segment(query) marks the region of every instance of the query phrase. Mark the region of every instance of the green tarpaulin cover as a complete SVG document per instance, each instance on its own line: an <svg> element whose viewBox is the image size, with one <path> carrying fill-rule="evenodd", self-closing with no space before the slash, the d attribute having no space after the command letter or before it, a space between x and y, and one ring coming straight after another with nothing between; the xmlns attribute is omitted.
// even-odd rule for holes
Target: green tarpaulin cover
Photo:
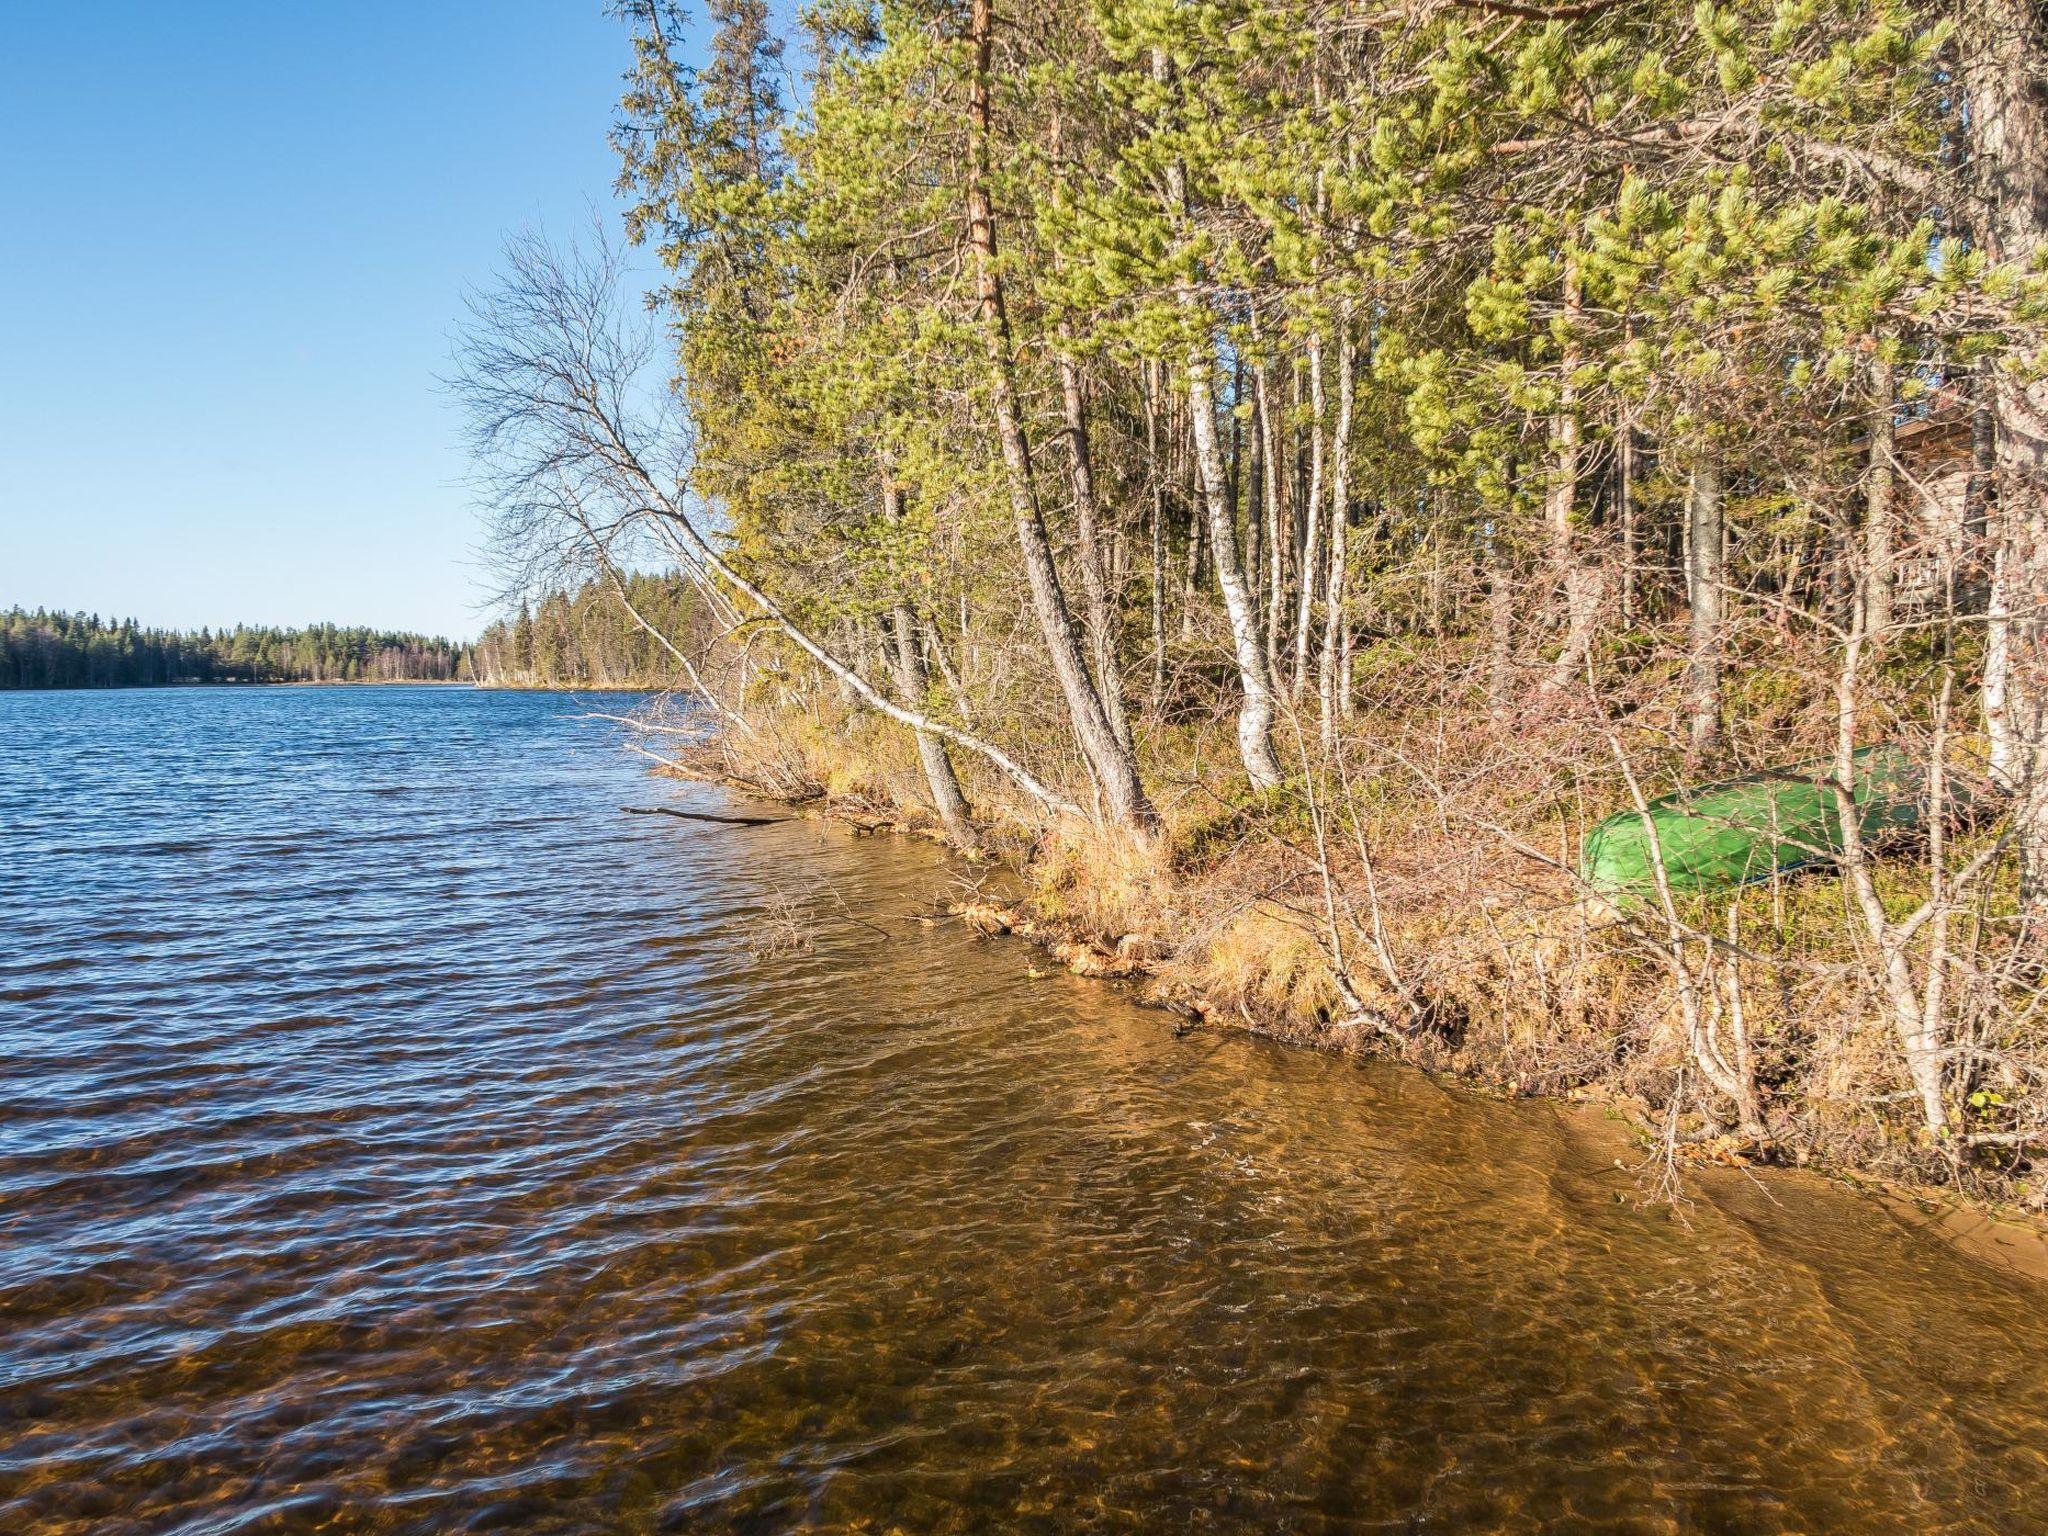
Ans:
<svg viewBox="0 0 2048 1536"><path fill-rule="evenodd" d="M1802 764L1681 791L1648 803L1670 888L1677 894L1725 889L1768 878L1773 874L1829 863L1841 850L1841 826L1828 761ZM1852 791L1864 839L1877 845L1920 826L1926 810L1925 772L1903 748L1886 743L1855 752ZM1603 896L1616 900L1652 898L1656 892L1653 845L1642 814L1632 808L1604 819L1584 837L1581 877Z"/></svg>

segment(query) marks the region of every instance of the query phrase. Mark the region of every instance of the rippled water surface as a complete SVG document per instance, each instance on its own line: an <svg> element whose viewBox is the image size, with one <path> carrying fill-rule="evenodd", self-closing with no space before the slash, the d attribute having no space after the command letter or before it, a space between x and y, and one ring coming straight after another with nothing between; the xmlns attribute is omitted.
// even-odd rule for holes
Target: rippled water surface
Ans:
<svg viewBox="0 0 2048 1536"><path fill-rule="evenodd" d="M0 1532L1107 1531L2048 1532L2048 1292L1903 1228L1879 1206L1809 1180L1719 1183L1683 1223L1639 1204L1610 1139L1547 1107L1480 1101L1417 1077L1206 1032L1184 1039L1098 982L1032 978L1028 951L906 921L950 889L936 852L807 822L747 831L620 814L623 804L719 805L715 791L651 782L571 700L421 689L0 694ZM814 930L809 951L763 952L792 909Z"/></svg>

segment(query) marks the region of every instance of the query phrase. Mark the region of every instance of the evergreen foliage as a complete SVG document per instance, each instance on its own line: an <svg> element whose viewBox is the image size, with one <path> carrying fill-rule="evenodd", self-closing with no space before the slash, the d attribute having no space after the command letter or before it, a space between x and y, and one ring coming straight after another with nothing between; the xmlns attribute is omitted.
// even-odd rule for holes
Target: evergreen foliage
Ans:
<svg viewBox="0 0 2048 1536"><path fill-rule="evenodd" d="M189 632L144 627L132 619L104 620L98 615L15 608L0 612L0 689L135 687L203 683L458 681L470 677L470 652L461 644L419 634L327 625L288 629L260 626Z"/></svg>
<svg viewBox="0 0 2048 1536"><path fill-rule="evenodd" d="M609 582L589 581L570 593L548 592L536 604L523 600L515 616L490 623L468 653L477 681L487 686L538 687L660 688L672 683L676 664L664 645L631 616L636 609L649 625L670 636L686 636L693 624L694 602L686 587L675 578L641 573L621 577L625 602Z"/></svg>

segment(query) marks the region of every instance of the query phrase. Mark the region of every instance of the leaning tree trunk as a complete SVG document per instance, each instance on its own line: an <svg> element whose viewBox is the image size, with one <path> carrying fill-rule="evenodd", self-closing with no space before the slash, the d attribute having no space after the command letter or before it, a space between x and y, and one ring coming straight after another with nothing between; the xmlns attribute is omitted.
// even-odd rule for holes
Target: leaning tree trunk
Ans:
<svg viewBox="0 0 2048 1536"><path fill-rule="evenodd" d="M993 26L990 0L971 0L969 37L975 52L969 104L970 147L966 193L971 261L1007 488L1031 601L1079 744L1113 822L1150 833L1159 821L1140 779L1132 752L1118 739L1087 666L1080 636L1067 603L1033 482L1028 445L1017 402L1008 318L998 266L993 215L987 186L992 140L990 92Z"/></svg>

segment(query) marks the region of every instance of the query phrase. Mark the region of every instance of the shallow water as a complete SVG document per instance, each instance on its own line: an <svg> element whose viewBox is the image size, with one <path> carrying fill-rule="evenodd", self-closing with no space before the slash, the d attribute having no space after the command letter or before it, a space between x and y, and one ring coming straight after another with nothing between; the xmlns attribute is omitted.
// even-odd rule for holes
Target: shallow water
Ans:
<svg viewBox="0 0 2048 1536"><path fill-rule="evenodd" d="M0 1532L1107 1531L2048 1532L2048 1291L1904 1228L1878 1205L1811 1180L1719 1181L1684 1222L1640 1204L1610 1140L1549 1107L1478 1100L1418 1077L1206 1031L1185 1039L1099 982L1031 978L1029 951L903 920L952 889L935 851L810 823L742 830L620 814L622 804L718 805L717 792L650 781L566 698L421 688L0 695ZM791 908L812 928L810 950L761 954Z"/></svg>

